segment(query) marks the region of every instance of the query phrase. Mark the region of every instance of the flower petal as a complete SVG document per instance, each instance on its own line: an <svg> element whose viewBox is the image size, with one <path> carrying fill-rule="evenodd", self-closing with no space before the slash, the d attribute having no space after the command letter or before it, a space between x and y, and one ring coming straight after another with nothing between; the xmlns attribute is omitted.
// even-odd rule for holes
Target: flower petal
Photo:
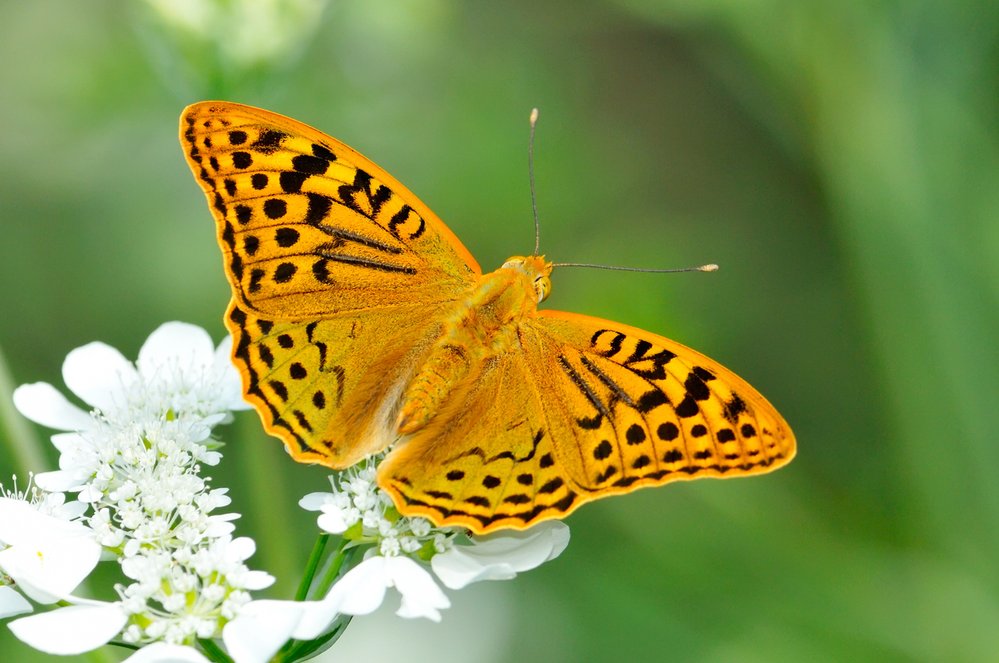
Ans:
<svg viewBox="0 0 999 663"><path fill-rule="evenodd" d="M325 504L329 503L332 499L333 495L328 492L313 492L302 497L298 502L299 506L305 510L312 511L320 511Z"/></svg>
<svg viewBox="0 0 999 663"><path fill-rule="evenodd" d="M449 551L434 556L430 562L434 572L446 586L452 589L459 589L475 581L510 579L520 572L532 569L558 556L569 543L569 528L559 521L548 521L521 532L504 532L473 538L473 544L468 546L454 546Z"/></svg>
<svg viewBox="0 0 999 663"><path fill-rule="evenodd" d="M0 497L0 541L10 545L15 545L25 542L34 542L43 537L67 537L86 536L90 529L78 522L67 521L42 513L29 503L12 498Z"/></svg>
<svg viewBox="0 0 999 663"><path fill-rule="evenodd" d="M118 604L90 604L65 607L12 621L8 626L15 636L32 647L46 653L61 655L79 654L96 648L106 643L120 631L127 621L127 616Z"/></svg>
<svg viewBox="0 0 999 663"><path fill-rule="evenodd" d="M69 352L63 364L63 379L67 386L78 396L89 404L105 412L112 411L116 404L124 401L124 394L128 387L134 383L138 375L133 365L117 350L101 342L93 342Z"/></svg>
<svg viewBox="0 0 999 663"><path fill-rule="evenodd" d="M378 608L383 601L389 579L385 566L386 557L374 556L363 561L344 575L333 587L323 602L337 605L337 611L344 614L356 615L369 614Z"/></svg>
<svg viewBox="0 0 999 663"><path fill-rule="evenodd" d="M294 601L258 600L244 605L237 616L223 628L223 639L229 654L236 663L266 663L292 635L303 614L303 604Z"/></svg>
<svg viewBox="0 0 999 663"><path fill-rule="evenodd" d="M13 579L27 596L40 603L52 603L70 594L95 567L100 557L101 549L92 530L78 522L65 521L39 512L26 503L8 498L0 498L0 539L10 546L0 552L0 568Z"/></svg>
<svg viewBox="0 0 999 663"><path fill-rule="evenodd" d="M143 647L126 659L123 663L209 663L210 660L193 647L156 642Z"/></svg>
<svg viewBox="0 0 999 663"><path fill-rule="evenodd" d="M154 378L165 368L171 369L177 365L189 368L207 368L213 364L215 348L210 336L207 331L195 325L175 321L165 323L152 332L139 351L137 362L139 373L146 379Z"/></svg>
<svg viewBox="0 0 999 663"><path fill-rule="evenodd" d="M20 386L13 392L13 401L17 410L28 419L50 428L73 431L89 429L95 424L90 415L69 401L63 394L47 383L38 382Z"/></svg>
<svg viewBox="0 0 999 663"><path fill-rule="evenodd" d="M0 619L2 619L16 615L32 612L33 608L29 602L19 593L9 586L0 586Z"/></svg>
<svg viewBox="0 0 999 663"><path fill-rule="evenodd" d="M319 528L329 533L338 535L344 533L348 528L348 524L342 510L337 509L335 510L323 512L317 519L317 524Z"/></svg>
<svg viewBox="0 0 999 663"><path fill-rule="evenodd" d="M92 448L92 444L86 437L75 432L53 434L50 439L53 445L59 451L61 455L70 455L80 453L83 449Z"/></svg>
<svg viewBox="0 0 999 663"><path fill-rule="evenodd" d="M306 601L301 603L303 610L301 618L291 634L291 638L298 640L313 640L326 631L339 613L340 594L331 601Z"/></svg>
<svg viewBox="0 0 999 663"><path fill-rule="evenodd" d="M58 470L54 471L39 473L34 476L35 484L41 489L46 491L57 492L72 491L81 488L87 481L89 475L80 470Z"/></svg>
<svg viewBox="0 0 999 663"><path fill-rule="evenodd" d="M240 588L252 591L260 590L269 587L276 581L275 577L263 571L255 570L250 570L241 576Z"/></svg>
<svg viewBox="0 0 999 663"><path fill-rule="evenodd" d="M255 542L250 537L238 537L229 542L226 547L226 555L230 560L239 561L244 561L253 555L255 551Z"/></svg>
<svg viewBox="0 0 999 663"><path fill-rule="evenodd" d="M429 572L420 565L408 557L399 556L387 558L387 568L394 584L402 596L401 608L395 613L404 618L424 617L436 622L441 620L440 609L450 608L450 601L433 579Z"/></svg>

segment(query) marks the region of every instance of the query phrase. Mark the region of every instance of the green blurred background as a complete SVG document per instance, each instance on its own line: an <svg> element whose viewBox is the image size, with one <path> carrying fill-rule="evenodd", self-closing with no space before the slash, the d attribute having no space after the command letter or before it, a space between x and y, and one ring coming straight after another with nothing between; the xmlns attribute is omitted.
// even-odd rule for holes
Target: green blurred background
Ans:
<svg viewBox="0 0 999 663"><path fill-rule="evenodd" d="M999 7L994 1L872 0L488 0L75 2L0 2L0 299L0 344L14 382L59 381L61 360L71 348L99 338L133 356L150 330L172 318L198 323L220 338L227 290L206 202L184 163L177 139L178 113L189 102L218 97L261 106L312 124L361 150L407 185L448 223L487 270L533 246L526 160L528 110L540 106L537 171L543 250L551 259L665 268L717 261L718 274L673 276L557 270L550 306L619 320L687 342L737 370L777 405L798 434L799 456L788 468L762 478L676 485L592 504L569 519L574 541L559 560L517 579L457 592L442 624L404 622L390 613L356 621L332 653L338 660L531 661L982 661L999 659L999 439L986 420L999 400ZM225 462L211 471L217 486L230 486L241 532L259 541L253 564L279 576L273 597L288 597L315 536L314 519L295 505L301 494L325 487L325 471L293 464L249 412L227 430ZM51 468L55 455L38 428L42 458L13 444L19 423L5 413L0 476ZM41 660L0 628L0 660Z"/></svg>

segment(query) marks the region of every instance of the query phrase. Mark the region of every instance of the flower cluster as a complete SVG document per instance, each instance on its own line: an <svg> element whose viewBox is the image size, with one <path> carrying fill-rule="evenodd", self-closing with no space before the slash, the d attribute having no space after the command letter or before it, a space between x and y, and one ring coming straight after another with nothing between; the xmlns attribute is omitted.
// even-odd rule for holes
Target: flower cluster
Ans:
<svg viewBox="0 0 999 663"><path fill-rule="evenodd" d="M95 342L69 353L62 375L69 389L93 409L86 413L45 382L22 386L14 394L15 405L28 418L61 431L51 437L60 454L58 470L38 474L27 490L0 493L0 619L31 612L34 604L60 607L11 621L9 627L18 638L41 651L57 654L83 653L113 640L137 649L134 661L205 660L267 661L283 647L282 660L298 660L333 642L353 615L369 614L383 602L387 588L395 587L403 597L398 615L439 620L450 603L437 581L454 590L477 580L509 578L559 555L568 543L568 529L560 523L550 523L522 532L471 538L458 528L436 528L427 519L403 517L375 482L378 455L331 477L332 492L306 495L300 506L319 512L320 544L334 533L340 540L330 556L319 555L305 572L301 601L253 600L250 593L270 586L275 578L244 564L256 549L252 539L234 536L236 514L217 512L231 503L225 489L212 487L201 470L222 460L211 429L232 419L233 410L244 409L239 376L228 359L229 341L215 348L205 330L181 323L166 323L147 339L134 365L111 347ZM102 558L117 560L123 581L114 587L117 601L99 601L78 596L79 587ZM204 646L204 642L222 639L226 651Z"/></svg>
<svg viewBox="0 0 999 663"><path fill-rule="evenodd" d="M345 575L332 594L351 588L338 610L346 614L366 614L381 604L386 587L395 587L402 595L402 604L397 614L406 617L425 617L439 622L441 610L451 604L421 561L428 561L436 577L450 589L459 589L475 581L513 578L517 572L529 570L559 555L568 544L568 528L560 522L543 523L525 532L505 532L479 537L467 537L461 528L436 528L426 518L401 516L386 493L375 484L376 466L382 457L376 456L331 476L332 493L310 493L299 502L304 509L321 512L316 522L322 530L342 536L348 545L367 546L364 560Z"/></svg>
<svg viewBox="0 0 999 663"><path fill-rule="evenodd" d="M12 622L14 634L37 648L54 653L74 653L90 649L118 636L126 643L191 645L199 638L215 638L250 600L249 591L267 587L275 580L266 573L249 570L243 562L255 551L252 540L232 537L234 514L214 513L230 503L225 489L212 489L201 473L201 466L217 464L221 457L210 437L213 426L232 419L231 410L246 408L240 396L239 376L228 361L228 341L215 348L205 330L180 323L167 323L154 332L144 344L134 365L109 346L95 342L71 352L64 363L63 378L72 391L94 409L89 413L77 408L48 383L21 386L14 394L15 406L29 418L62 431L51 438L60 452L59 470L36 475L35 484L53 496L74 492L87 515L69 524L96 554L75 557L79 564L76 584L96 565L101 548L114 555L127 582L115 587L119 600L110 604L73 597L74 585L47 594L72 606ZM16 583L32 598L32 576ZM76 634L80 637L53 638L52 633ZM95 621L103 628L81 628Z"/></svg>
<svg viewBox="0 0 999 663"><path fill-rule="evenodd" d="M416 555L429 560L435 553L444 552L449 546L449 540L454 530L433 529L431 522L421 517L403 517L395 510L390 497L375 484L376 467L384 455L377 455L331 476L332 493L313 493L300 500L300 506L308 510L322 511L317 522L321 529L361 543L376 542L381 555L390 556L402 554Z"/></svg>

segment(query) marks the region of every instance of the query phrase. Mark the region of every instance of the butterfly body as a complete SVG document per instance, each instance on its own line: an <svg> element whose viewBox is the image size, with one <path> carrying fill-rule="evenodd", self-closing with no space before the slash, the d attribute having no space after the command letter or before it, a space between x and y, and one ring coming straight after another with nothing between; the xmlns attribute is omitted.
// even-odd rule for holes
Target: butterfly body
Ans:
<svg viewBox="0 0 999 663"><path fill-rule="evenodd" d="M513 257L494 272L483 275L469 292L455 303L453 310L442 315L445 321L443 331L416 375L404 392L397 429L400 435L414 434L431 420L443 402L456 391L461 392L467 383L475 380L485 362L511 349L518 340L517 332L523 320L536 314L538 304L547 294L549 288L540 285L548 282L551 266L543 257Z"/></svg>
<svg viewBox="0 0 999 663"><path fill-rule="evenodd" d="M232 298L225 322L234 338L233 360L242 374L244 391L269 432L281 438L295 460L342 468L392 448L378 469L378 481L404 515L423 515L439 525L462 525L479 534L503 528L522 529L542 520L562 517L593 499L678 480L760 474L786 464L795 454L795 439L784 419L760 393L721 364L675 341L613 321L537 307L550 291L551 264L540 256L515 257L487 275L448 227L398 181L356 151L307 125L267 111L226 102L203 102L186 108L181 119L181 142L214 216Z"/></svg>

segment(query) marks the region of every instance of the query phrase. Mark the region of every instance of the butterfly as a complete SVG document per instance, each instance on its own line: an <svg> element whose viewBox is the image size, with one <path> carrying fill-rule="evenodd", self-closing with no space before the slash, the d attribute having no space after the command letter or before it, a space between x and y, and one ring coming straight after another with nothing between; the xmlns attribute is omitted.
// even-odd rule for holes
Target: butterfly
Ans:
<svg viewBox="0 0 999 663"><path fill-rule="evenodd" d="M486 275L452 231L407 188L358 152L310 126L265 110L229 102L209 101L188 106L181 115L180 138L190 167L208 199L233 296L224 320L234 340L232 357L241 374L245 397L257 410L267 431L281 439L294 460L340 469L392 448L378 467L377 480L403 515L426 517L438 526L459 525L479 534L505 528L523 529L544 520L563 517L588 501L670 481L761 474L786 464L795 455L795 439L786 421L758 391L719 363L674 341L623 324L584 315L537 308L550 292L552 265L542 255L514 256Z"/></svg>

